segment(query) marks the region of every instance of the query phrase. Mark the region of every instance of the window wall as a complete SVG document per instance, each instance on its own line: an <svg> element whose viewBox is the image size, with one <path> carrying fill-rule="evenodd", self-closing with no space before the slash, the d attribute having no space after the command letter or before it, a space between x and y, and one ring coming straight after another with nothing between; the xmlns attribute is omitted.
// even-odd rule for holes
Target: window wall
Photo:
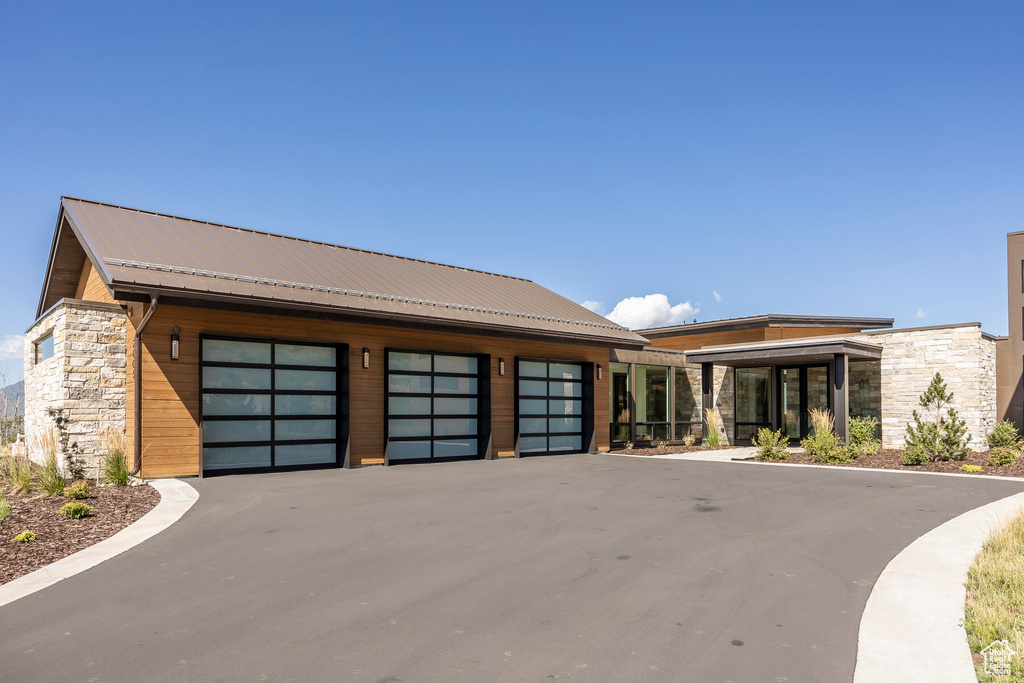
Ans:
<svg viewBox="0 0 1024 683"><path fill-rule="evenodd" d="M702 407L702 399L700 385L700 370L693 370L681 367L673 368L674 376L674 438L679 441L689 434L700 438L703 432Z"/></svg>
<svg viewBox="0 0 1024 683"><path fill-rule="evenodd" d="M631 440L631 391L630 368L629 364L617 363L609 363L610 439L614 442L625 442Z"/></svg>
<svg viewBox="0 0 1024 683"><path fill-rule="evenodd" d="M767 367L761 368L736 368L735 373L735 439L740 440L748 440L756 436L758 430L764 427L770 427L769 393L771 369Z"/></svg>
<svg viewBox="0 0 1024 683"><path fill-rule="evenodd" d="M636 407L636 429L637 437L649 435L652 440L668 440L670 436L669 405L669 368L664 366L635 365L636 385L635 397Z"/></svg>

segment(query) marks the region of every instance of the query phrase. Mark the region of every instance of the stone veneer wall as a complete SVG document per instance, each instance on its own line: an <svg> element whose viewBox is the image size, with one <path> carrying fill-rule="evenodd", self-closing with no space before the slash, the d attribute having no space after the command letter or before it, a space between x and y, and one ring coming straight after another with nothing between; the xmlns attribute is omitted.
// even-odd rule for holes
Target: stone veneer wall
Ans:
<svg viewBox="0 0 1024 683"><path fill-rule="evenodd" d="M735 439L735 416L734 373L731 368L715 366L714 374L713 404L723 429L723 443L732 444ZM700 392L701 390L699 381L697 387Z"/></svg>
<svg viewBox="0 0 1024 683"><path fill-rule="evenodd" d="M982 333L979 324L960 326L861 334L852 336L884 347L880 368L880 382L883 446L889 448L902 448L905 443L905 427L912 419L912 411L925 412L919 406L919 397L927 388L935 372L939 372L954 395L953 406L966 424L971 437L970 448L981 450L987 448L985 438L996 424L996 342Z"/></svg>
<svg viewBox="0 0 1024 683"><path fill-rule="evenodd" d="M71 442L77 442L90 469L95 468L103 447L103 437L108 426L123 431L126 425L126 352L127 316L118 305L76 300L63 300L48 311L27 333L25 353L25 431L30 457L38 461L42 457L32 445L41 432L52 428L52 421L46 413L48 407L63 408L71 421L69 430ZM54 356L35 364L35 343L52 331L54 340Z"/></svg>

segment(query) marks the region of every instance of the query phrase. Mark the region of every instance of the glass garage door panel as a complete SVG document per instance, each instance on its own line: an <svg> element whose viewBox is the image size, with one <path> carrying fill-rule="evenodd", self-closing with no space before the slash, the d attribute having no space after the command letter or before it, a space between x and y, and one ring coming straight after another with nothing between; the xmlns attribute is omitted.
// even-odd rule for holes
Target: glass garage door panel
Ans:
<svg viewBox="0 0 1024 683"><path fill-rule="evenodd" d="M337 464L339 431L344 416L339 415L340 395L339 359L343 346L203 338L202 354L203 468L209 470L269 469L287 466Z"/></svg>
<svg viewBox="0 0 1024 683"><path fill-rule="evenodd" d="M387 412L388 462L427 461L479 457L480 360L477 356L389 350L387 354Z"/></svg>
<svg viewBox="0 0 1024 683"><path fill-rule="evenodd" d="M557 361L519 360L517 381L518 393L518 441L519 451L521 455L579 452L583 451L583 364Z"/></svg>

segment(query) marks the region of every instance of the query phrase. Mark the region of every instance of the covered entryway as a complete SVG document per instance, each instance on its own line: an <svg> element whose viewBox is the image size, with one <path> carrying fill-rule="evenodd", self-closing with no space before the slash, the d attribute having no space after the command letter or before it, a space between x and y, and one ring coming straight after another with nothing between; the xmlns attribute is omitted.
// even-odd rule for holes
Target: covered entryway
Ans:
<svg viewBox="0 0 1024 683"><path fill-rule="evenodd" d="M204 474L340 466L343 461L348 428L347 413L347 345L202 336L200 340L202 467Z"/></svg>
<svg viewBox="0 0 1024 683"><path fill-rule="evenodd" d="M816 408L831 410L835 416L835 430L841 439L847 439L850 411L850 395L849 378L851 361L878 361L883 347L856 339L829 337L706 347L685 352L687 362L701 364L702 384L702 404L704 413L714 406L713 375L715 365L733 368L735 372L735 403L734 442L748 445L760 427L782 429L784 435L795 441L805 438L811 430L809 411Z"/></svg>

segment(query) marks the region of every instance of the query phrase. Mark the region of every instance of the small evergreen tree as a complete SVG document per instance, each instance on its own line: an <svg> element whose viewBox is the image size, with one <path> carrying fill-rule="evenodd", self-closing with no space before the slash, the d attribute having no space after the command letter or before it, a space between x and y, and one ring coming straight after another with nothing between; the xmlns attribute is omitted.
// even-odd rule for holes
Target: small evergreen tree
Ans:
<svg viewBox="0 0 1024 683"><path fill-rule="evenodd" d="M948 389L940 374L936 372L929 386L919 399L919 403L922 408L935 411L934 423L923 420L916 409L913 413L914 425L907 424L906 452L903 457L903 463L909 465L920 464L926 460L936 461L961 460L965 458L968 452L967 445L970 441L965 423L951 406L954 396ZM943 408L948 408L944 415Z"/></svg>

